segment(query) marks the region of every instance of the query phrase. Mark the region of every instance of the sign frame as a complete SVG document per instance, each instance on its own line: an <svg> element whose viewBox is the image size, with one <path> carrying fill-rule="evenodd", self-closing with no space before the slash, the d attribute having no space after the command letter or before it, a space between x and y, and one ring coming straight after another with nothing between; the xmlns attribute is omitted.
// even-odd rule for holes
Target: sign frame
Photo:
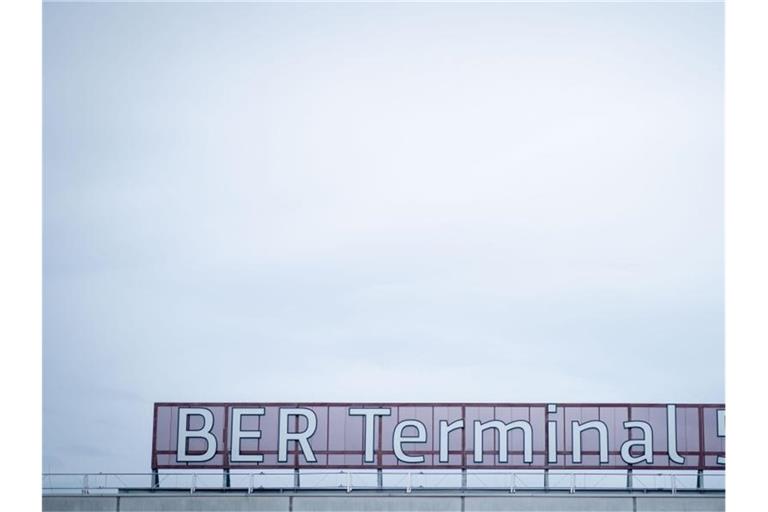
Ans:
<svg viewBox="0 0 768 512"><path fill-rule="evenodd" d="M624 403L492 402L156 402L154 408L151 465L153 471L171 469L251 470L256 469L377 470L470 470L474 469L491 470L662 470L725 470L725 449L721 450L706 450L704 412L714 410L717 419L717 411L725 411L725 405L714 403ZM562 456L562 462L550 463L547 456L549 444L549 427L535 435L545 435L544 449L533 449L534 456L544 455L544 464L499 462L477 464L472 461L472 451L466 448L466 433L462 435L461 450L449 449L452 455L461 454L461 463L385 463L384 456L393 454L393 450L384 450L382 446L382 416L376 416L374 432L378 431L375 461L370 463L318 463L302 462L300 443L294 442L287 448L288 460L282 463L252 463L232 462L229 441L231 408L347 408L360 408L369 409L432 408L433 418L435 408L460 408L464 429L470 429L467 420L467 408L493 408L495 416L497 409L514 408L543 409L545 426L555 413L550 412L553 405L565 419L567 409L600 408L626 409L628 419L632 421L632 410L675 407L675 411L692 408L696 411L698 438L698 450L680 450L678 455L697 457L697 464L688 464L624 463L568 463L568 458L574 456L572 451L556 449L558 457ZM176 450L158 449L158 416L162 408L224 408L224 436L217 445L214 455L222 455L223 463L165 462L159 459L164 456L178 455ZM362 450L331 451L326 444L326 450L316 450L320 455L364 455ZM409 448L409 453L436 456L436 449L422 450ZM653 446L653 455L668 455L668 450L658 450ZM497 454L495 437L494 450L481 448L481 453ZM330 432L330 414L326 414L325 429ZM609 458L620 455L620 451L609 449ZM595 455L595 451L579 450L584 456ZM299 432L297 416L293 432ZM434 420L429 432L435 436ZM723 463L709 463L714 458L717 462L723 457ZM266 454L272 454L276 450L262 450ZM520 455L520 450L507 453ZM398 421L408 419L398 417Z"/></svg>

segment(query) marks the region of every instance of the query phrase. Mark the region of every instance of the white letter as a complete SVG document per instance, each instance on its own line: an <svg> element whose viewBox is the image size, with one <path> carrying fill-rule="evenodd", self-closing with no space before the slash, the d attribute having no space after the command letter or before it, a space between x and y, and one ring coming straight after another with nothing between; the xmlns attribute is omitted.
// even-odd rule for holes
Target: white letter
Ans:
<svg viewBox="0 0 768 512"><path fill-rule="evenodd" d="M524 463L532 463L533 459L532 450L532 429L529 423L523 420L510 422L506 424L499 420L492 420L485 423L475 420L474 425L474 463L481 463L483 460L483 432L488 429L493 428L497 430L499 435L499 462L504 463L508 462L508 433L512 430L518 428L523 432L524 458Z"/></svg>
<svg viewBox="0 0 768 512"><path fill-rule="evenodd" d="M425 459L424 455L414 456L410 456L404 453L402 449L403 442L410 443L423 443L427 440L426 427L420 421L414 420L406 420L397 424L394 430L393 439L393 446L395 454L399 461L410 463L422 463ZM417 430L417 435L414 437L403 437L403 430L407 427L415 427Z"/></svg>
<svg viewBox="0 0 768 512"><path fill-rule="evenodd" d="M315 433L317 421L314 411L304 408L281 408L279 412L278 458L278 462L287 462L287 447L288 441L297 441L308 463L317 461L308 440ZM302 432L288 433L288 420L289 416L304 416L307 420L307 428Z"/></svg>
<svg viewBox="0 0 768 512"><path fill-rule="evenodd" d="M593 420L580 425L577 420L572 422L572 440L573 450L572 459L573 463L581 463L582 456L581 449L581 436L584 431L590 429L594 429L598 431L599 437L599 460L601 464L609 462L608 445L608 433L607 426L601 421L597 420Z"/></svg>
<svg viewBox="0 0 768 512"><path fill-rule="evenodd" d="M178 413L177 457L177 462L205 462L213 458L217 449L217 441L215 437L211 432L214 422L213 414L208 408L179 408ZM197 438L205 439L207 443L207 449L205 453L198 455L187 454L188 439ZM192 431L188 430L189 426L188 418L191 416L199 416L203 418L203 426L198 430Z"/></svg>
<svg viewBox="0 0 768 512"><path fill-rule="evenodd" d="M360 408L350 408L348 412L349 416L364 416L365 432L365 449L364 462L369 463L374 462L374 424L373 420L375 416L387 416L391 415L391 409L389 408L370 409Z"/></svg>
<svg viewBox="0 0 768 512"><path fill-rule="evenodd" d="M653 461L653 435L651 425L646 422L640 421L626 421L622 423L626 429L639 428L643 431L643 439L630 439L623 443L621 447L621 456L623 460L629 464L633 464L644 461L652 465ZM631 455L631 448L634 446L643 446L643 453L640 457ZM632 432L630 431L628 435Z"/></svg>
<svg viewBox="0 0 768 512"><path fill-rule="evenodd" d="M676 416L676 405L667 405L667 428L668 450L668 454L671 461L679 464L683 464L685 460L677 451L677 439Z"/></svg>
<svg viewBox="0 0 768 512"><path fill-rule="evenodd" d="M551 420L547 422L548 444L547 450L548 452L548 462L553 464L557 463L557 420ZM547 404L547 414L553 414L557 412L556 404Z"/></svg>
<svg viewBox="0 0 768 512"><path fill-rule="evenodd" d="M725 410L717 410L717 437L725 437ZM717 456L717 464L725 464L725 456Z"/></svg>
<svg viewBox="0 0 768 512"><path fill-rule="evenodd" d="M449 462L449 433L454 430L459 429L464 427L464 419L459 419L450 424L445 420L441 420L439 423L440 434L439 449L439 463L445 463Z"/></svg>
<svg viewBox="0 0 768 512"><path fill-rule="evenodd" d="M242 416L256 416L264 414L264 408L232 408L232 426L231 443L231 455L230 460L233 462L254 462L258 463L263 461L263 456L259 454L247 455L240 453L240 443L241 439L256 439L261 438L261 431L257 430L251 431L241 431L241 420Z"/></svg>

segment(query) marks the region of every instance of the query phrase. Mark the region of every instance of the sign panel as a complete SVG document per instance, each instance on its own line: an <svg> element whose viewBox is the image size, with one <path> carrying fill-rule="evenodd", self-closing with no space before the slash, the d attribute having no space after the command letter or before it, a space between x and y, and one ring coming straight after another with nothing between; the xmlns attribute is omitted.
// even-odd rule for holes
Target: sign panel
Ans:
<svg viewBox="0 0 768 512"><path fill-rule="evenodd" d="M152 469L275 469L279 468L336 469L703 469L725 469L725 408L723 404L644 404L448 403L156 403L154 413Z"/></svg>

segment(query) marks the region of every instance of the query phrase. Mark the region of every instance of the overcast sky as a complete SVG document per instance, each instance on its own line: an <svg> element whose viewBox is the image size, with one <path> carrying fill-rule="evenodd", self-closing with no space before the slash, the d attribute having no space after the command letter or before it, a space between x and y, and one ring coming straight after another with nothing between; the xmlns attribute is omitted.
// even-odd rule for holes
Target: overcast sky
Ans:
<svg viewBox="0 0 768 512"><path fill-rule="evenodd" d="M149 471L153 401L591 401L718 402L723 400L723 9L721 4L432 4L362 5L54 4L44 6L44 471Z"/></svg>

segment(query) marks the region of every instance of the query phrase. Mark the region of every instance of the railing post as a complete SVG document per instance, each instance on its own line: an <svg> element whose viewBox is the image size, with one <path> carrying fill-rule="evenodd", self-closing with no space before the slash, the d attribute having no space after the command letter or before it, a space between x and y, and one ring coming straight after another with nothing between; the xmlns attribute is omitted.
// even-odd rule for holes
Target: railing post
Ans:
<svg viewBox="0 0 768 512"><path fill-rule="evenodd" d="M383 489L383 471L381 468L377 469L377 485L378 489Z"/></svg>
<svg viewBox="0 0 768 512"><path fill-rule="evenodd" d="M677 483L677 479L675 474L672 474L671 477L671 490L672 494L676 494Z"/></svg>
<svg viewBox="0 0 768 512"><path fill-rule="evenodd" d="M576 475L575 473L571 473L571 482L570 493L573 494L576 492Z"/></svg>
<svg viewBox="0 0 768 512"><path fill-rule="evenodd" d="M151 488L155 489L159 488L159 472L157 469L153 469L152 473Z"/></svg>
<svg viewBox="0 0 768 512"><path fill-rule="evenodd" d="M89 486L88 475L84 473L83 478L83 485L82 494L89 494Z"/></svg>
<svg viewBox="0 0 768 512"><path fill-rule="evenodd" d="M352 483L351 472L345 472L346 474L346 481L347 493L351 493L352 489Z"/></svg>
<svg viewBox="0 0 768 512"><path fill-rule="evenodd" d="M697 470L697 489L699 490L703 489L704 485L704 476L703 471L704 470L701 469Z"/></svg>
<svg viewBox="0 0 768 512"><path fill-rule="evenodd" d="M252 494L254 486L254 475L252 472L249 476L249 483L248 494Z"/></svg>
<svg viewBox="0 0 768 512"><path fill-rule="evenodd" d="M223 471L223 487L226 488L230 488L231 481L230 480L230 471L228 468L224 468Z"/></svg>
<svg viewBox="0 0 768 512"><path fill-rule="evenodd" d="M511 473L510 478L510 493L514 494L515 492L516 494L516 475L515 473Z"/></svg>
<svg viewBox="0 0 768 512"><path fill-rule="evenodd" d="M407 475L407 480L406 493L410 493L412 489L411 472L408 472Z"/></svg>
<svg viewBox="0 0 768 512"><path fill-rule="evenodd" d="M193 494L196 490L197 478L197 474L195 473L193 473L192 478L192 484L190 490L190 494Z"/></svg>
<svg viewBox="0 0 768 512"><path fill-rule="evenodd" d="M544 469L544 487L545 491L549 489L549 469Z"/></svg>
<svg viewBox="0 0 768 512"><path fill-rule="evenodd" d="M633 470L628 468L627 473L627 477L626 486L628 490L632 490L633 488Z"/></svg>
<svg viewBox="0 0 768 512"><path fill-rule="evenodd" d="M300 471L297 467L294 470L294 489L299 489L300 487Z"/></svg>
<svg viewBox="0 0 768 512"><path fill-rule="evenodd" d="M461 486L462 490L466 490L467 488L467 469L462 467L461 472Z"/></svg>

